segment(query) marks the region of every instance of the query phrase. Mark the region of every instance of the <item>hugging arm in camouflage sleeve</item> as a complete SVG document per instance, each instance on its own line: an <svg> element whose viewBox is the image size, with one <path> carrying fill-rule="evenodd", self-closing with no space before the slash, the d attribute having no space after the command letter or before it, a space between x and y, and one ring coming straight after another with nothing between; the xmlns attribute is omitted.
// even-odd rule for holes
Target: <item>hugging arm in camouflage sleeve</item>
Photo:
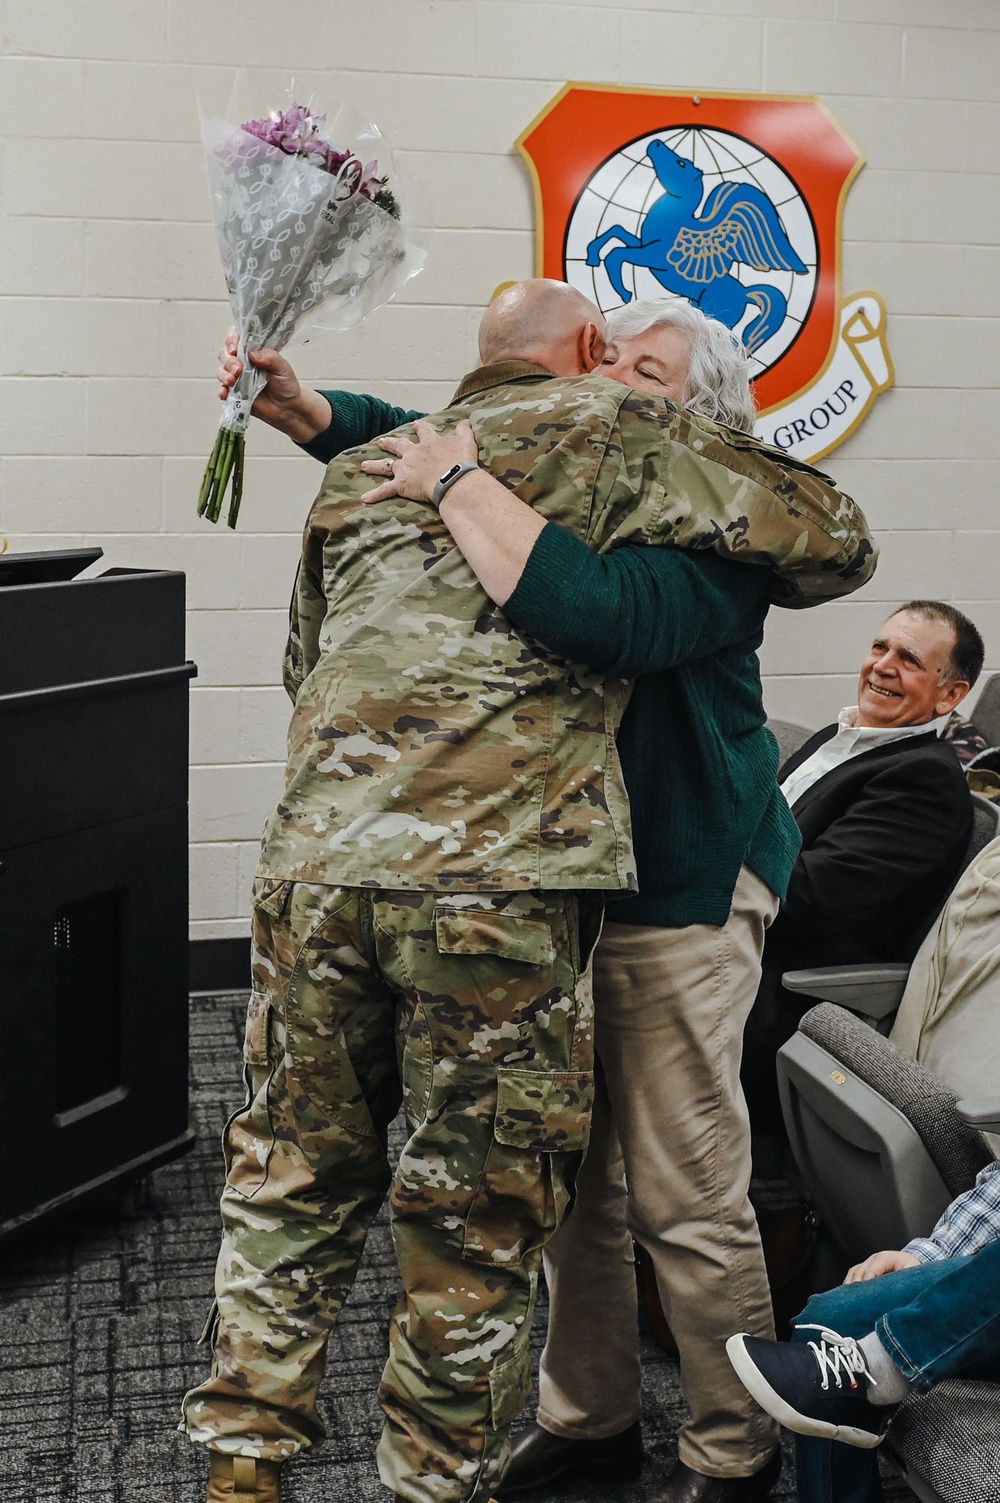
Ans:
<svg viewBox="0 0 1000 1503"><path fill-rule="evenodd" d="M860 508L828 476L735 430L722 427L676 406L632 391L622 402L617 415L625 464L620 480L638 490L647 469L659 480L643 514L628 513L620 526L612 513L601 536L591 541L601 552L625 544L666 543L716 554L769 570L769 599L786 607L806 607L854 592L873 575L878 553ZM546 519L574 526L539 499L537 489L501 468L492 454L483 452L480 472L469 471L450 487L442 504L449 528L486 590L502 605L513 588ZM395 496L429 502L436 479L456 462L481 462L477 439L468 421L442 433L419 421L414 428L383 436L378 443L393 458L365 461L363 468L372 478L387 477L367 494L371 503Z"/></svg>

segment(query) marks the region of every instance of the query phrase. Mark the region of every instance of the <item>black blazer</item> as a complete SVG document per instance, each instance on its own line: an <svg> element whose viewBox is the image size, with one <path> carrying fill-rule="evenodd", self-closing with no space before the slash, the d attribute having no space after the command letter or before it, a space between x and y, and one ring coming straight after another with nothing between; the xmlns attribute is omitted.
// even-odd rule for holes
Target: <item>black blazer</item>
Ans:
<svg viewBox="0 0 1000 1503"><path fill-rule="evenodd" d="M788 895L765 938L762 981L745 1032L742 1077L755 1135L781 1130L774 1060L778 1049L795 1031L802 1015L816 1000L783 989L782 972L814 966L911 960L961 871L973 824L973 805L964 774L952 749L930 731L852 756L817 780L791 806L804 841L789 882ZM831 725L809 739L779 770L782 780L838 731Z"/></svg>
<svg viewBox="0 0 1000 1503"><path fill-rule="evenodd" d="M765 942L765 961L769 970L816 965L911 959L960 872L973 828L973 805L964 774L952 749L931 731L859 753L822 776L795 801L792 809L802 835L803 847L790 879L788 896ZM785 762L778 776L782 780L836 733L836 725L818 732Z"/></svg>

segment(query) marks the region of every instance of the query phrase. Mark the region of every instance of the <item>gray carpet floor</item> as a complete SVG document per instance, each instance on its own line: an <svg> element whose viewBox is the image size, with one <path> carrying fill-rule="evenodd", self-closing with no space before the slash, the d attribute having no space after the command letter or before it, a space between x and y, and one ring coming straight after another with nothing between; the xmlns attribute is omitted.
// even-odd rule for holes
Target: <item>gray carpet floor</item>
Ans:
<svg viewBox="0 0 1000 1503"><path fill-rule="evenodd" d="M87 1209L0 1248L0 1495L6 1503L203 1503L205 1456L176 1432L180 1396L204 1374L208 1354L196 1343L208 1311L218 1232L216 1205L221 1184L220 1132L229 1113L243 1098L238 1064L245 998L229 995L192 998L192 1118L199 1138L192 1153L161 1169L130 1196ZM397 1285L387 1225L381 1216L371 1233L362 1270L334 1338L324 1395L329 1441L322 1453L296 1461L287 1474L289 1503L385 1503L373 1458L381 1422L374 1395ZM677 1365L643 1332L645 1464L638 1479L608 1483L588 1481L539 1494L539 1503L641 1503L665 1477L676 1456L675 1438L683 1413ZM795 1498L791 1448L774 1499ZM546 1309L542 1294L533 1335L536 1360L543 1338ZM892 1482L886 1496L912 1499L904 1485Z"/></svg>

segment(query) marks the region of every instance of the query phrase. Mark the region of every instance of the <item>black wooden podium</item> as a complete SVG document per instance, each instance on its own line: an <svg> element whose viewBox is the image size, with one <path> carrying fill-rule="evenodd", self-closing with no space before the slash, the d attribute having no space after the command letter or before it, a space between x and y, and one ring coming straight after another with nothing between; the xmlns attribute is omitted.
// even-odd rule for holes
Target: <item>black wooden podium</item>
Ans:
<svg viewBox="0 0 1000 1503"><path fill-rule="evenodd" d="M101 551L81 549L78 554L7 555L0 560L0 1029L4 1063L0 1083L7 1147L0 1160L0 1237L77 1201L138 1177L192 1146L187 1097L188 913L187 870L188 690L197 668L184 658L184 575L176 572L112 569L94 578L72 578Z"/></svg>

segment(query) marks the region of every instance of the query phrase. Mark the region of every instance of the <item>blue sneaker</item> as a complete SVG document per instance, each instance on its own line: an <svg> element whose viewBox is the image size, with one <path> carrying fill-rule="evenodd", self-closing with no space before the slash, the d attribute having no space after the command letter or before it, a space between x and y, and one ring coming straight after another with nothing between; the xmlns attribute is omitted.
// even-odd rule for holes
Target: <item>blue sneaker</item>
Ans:
<svg viewBox="0 0 1000 1503"><path fill-rule="evenodd" d="M803 1344L782 1343L739 1334L727 1340L726 1351L739 1377L756 1402L782 1425L799 1434L832 1440L868 1450L879 1446L896 1406L874 1406L867 1395L874 1381L857 1341L817 1325L820 1339Z"/></svg>

